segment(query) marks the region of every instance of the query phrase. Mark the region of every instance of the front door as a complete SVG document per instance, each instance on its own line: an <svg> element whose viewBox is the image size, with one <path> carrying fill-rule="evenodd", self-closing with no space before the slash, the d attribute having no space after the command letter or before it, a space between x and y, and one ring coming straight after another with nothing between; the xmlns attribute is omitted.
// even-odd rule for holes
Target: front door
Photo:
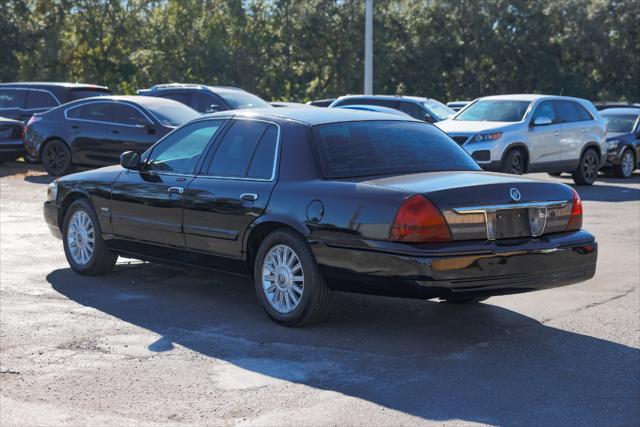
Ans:
<svg viewBox="0 0 640 427"><path fill-rule="evenodd" d="M558 122L555 111L553 101L544 101L536 106L530 122L529 133L529 144L530 166L529 171L543 170L546 171L552 171L559 167L562 157L562 146L561 142L562 132L562 125ZM535 125L535 120L540 117L544 117L551 120L551 124L541 125Z"/></svg>
<svg viewBox="0 0 640 427"><path fill-rule="evenodd" d="M224 136L207 157L202 173L192 181L185 195L184 216L184 230L187 247L198 263L207 262L212 267L216 261L231 260L238 260L242 258L244 233L252 222L266 209L275 181L279 128L276 124L262 121L242 119L233 121ZM223 268L231 269L227 263Z"/></svg>
<svg viewBox="0 0 640 427"><path fill-rule="evenodd" d="M113 120L113 116L114 106L113 102L99 101L97 102L93 101L68 109L65 113L67 119L67 135L72 148L73 163L93 165L103 165L110 164L106 142L106 136L109 125Z"/></svg>
<svg viewBox="0 0 640 427"><path fill-rule="evenodd" d="M182 219L184 196L185 191L193 179L194 172L201 160L203 152L223 122L222 120L207 120L195 122L185 126L161 141L143 156L143 165L139 171L127 170L122 173L113 185L111 207L111 219L115 238L146 244L183 249L185 244L182 228Z"/></svg>
<svg viewBox="0 0 640 427"><path fill-rule="evenodd" d="M111 163L118 163L119 155L126 151L134 151L142 153L152 146L162 135L164 128L155 125L148 116L136 107L122 103L117 103L115 106L115 116L114 123L110 124L108 129L106 138L108 155Z"/></svg>

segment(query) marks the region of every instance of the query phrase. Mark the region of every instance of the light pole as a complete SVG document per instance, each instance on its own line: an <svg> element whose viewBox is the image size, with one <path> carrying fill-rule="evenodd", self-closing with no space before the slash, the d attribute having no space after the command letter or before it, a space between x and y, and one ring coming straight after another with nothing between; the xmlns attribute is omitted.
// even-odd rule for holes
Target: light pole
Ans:
<svg viewBox="0 0 640 427"><path fill-rule="evenodd" d="M373 94L373 0L365 0L365 52L364 89L364 94L369 95Z"/></svg>

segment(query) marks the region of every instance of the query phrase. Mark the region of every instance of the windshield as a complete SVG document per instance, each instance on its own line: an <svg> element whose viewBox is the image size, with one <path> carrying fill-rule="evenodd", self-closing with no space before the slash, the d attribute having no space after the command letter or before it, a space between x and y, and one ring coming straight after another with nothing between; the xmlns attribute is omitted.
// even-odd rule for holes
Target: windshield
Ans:
<svg viewBox="0 0 640 427"><path fill-rule="evenodd" d="M200 116L200 113L187 106L176 101L160 99L149 98L156 102L146 102L143 104L157 119L162 125L169 126L178 126ZM166 102L157 102L159 101L168 101Z"/></svg>
<svg viewBox="0 0 640 427"><path fill-rule="evenodd" d="M637 115L628 115L617 114L613 115L603 115L603 119L605 120L607 132L620 133L628 133L632 132L634 124L638 117Z"/></svg>
<svg viewBox="0 0 640 427"><path fill-rule="evenodd" d="M424 172L443 171L479 171L479 167L466 152L443 133L431 125L425 123L398 121L364 121L356 122L333 123L314 127L315 141L318 145L323 169L327 178L341 178L386 175L399 175Z"/></svg>
<svg viewBox="0 0 640 427"><path fill-rule="evenodd" d="M231 91L224 93L219 93L229 105L234 109L257 108L272 108L271 104L256 96L247 92L237 91Z"/></svg>
<svg viewBox="0 0 640 427"><path fill-rule="evenodd" d="M522 120L531 102L525 101L489 100L480 100L471 105L454 119L460 121L485 121L508 122L517 122Z"/></svg>
<svg viewBox="0 0 640 427"><path fill-rule="evenodd" d="M424 106L439 120L444 120L455 114L455 111L449 107L435 100L430 99L423 102Z"/></svg>

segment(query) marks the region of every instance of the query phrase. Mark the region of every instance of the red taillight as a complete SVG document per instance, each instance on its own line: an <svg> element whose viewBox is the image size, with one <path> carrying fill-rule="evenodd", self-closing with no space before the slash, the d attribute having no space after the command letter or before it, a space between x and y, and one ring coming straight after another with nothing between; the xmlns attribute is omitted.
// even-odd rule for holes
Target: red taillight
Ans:
<svg viewBox="0 0 640 427"><path fill-rule="evenodd" d="M27 126L28 126L42 119L42 117L34 115L33 114L29 120L28 119Z"/></svg>
<svg viewBox="0 0 640 427"><path fill-rule="evenodd" d="M573 194L572 207L570 217L565 231L578 230L582 227L582 217L583 215L582 202L577 192L572 188Z"/></svg>
<svg viewBox="0 0 640 427"><path fill-rule="evenodd" d="M450 232L446 222L440 211L432 202L420 195L414 195L404 200L397 212L389 233L389 239L393 241L408 242L416 243L421 242L443 242L452 240Z"/></svg>

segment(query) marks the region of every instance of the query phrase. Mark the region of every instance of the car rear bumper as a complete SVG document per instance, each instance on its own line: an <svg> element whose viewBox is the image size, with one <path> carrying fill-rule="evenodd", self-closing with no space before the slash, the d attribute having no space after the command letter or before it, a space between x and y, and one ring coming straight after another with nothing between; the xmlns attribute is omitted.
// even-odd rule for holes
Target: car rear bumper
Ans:
<svg viewBox="0 0 640 427"><path fill-rule="evenodd" d="M47 225L51 233L57 238L62 239L62 235L58 221L59 217L59 207L54 203L50 201L44 202L43 210L44 218Z"/></svg>
<svg viewBox="0 0 640 427"><path fill-rule="evenodd" d="M329 286L337 290L416 298L445 298L449 296L487 296L519 293L574 284L590 279L595 275L597 255L597 242L586 230L527 239L513 239L500 242L475 242L452 244L431 249L423 248L408 252L392 252L372 247L361 249L330 246L323 244L312 245L314 253Z"/></svg>

